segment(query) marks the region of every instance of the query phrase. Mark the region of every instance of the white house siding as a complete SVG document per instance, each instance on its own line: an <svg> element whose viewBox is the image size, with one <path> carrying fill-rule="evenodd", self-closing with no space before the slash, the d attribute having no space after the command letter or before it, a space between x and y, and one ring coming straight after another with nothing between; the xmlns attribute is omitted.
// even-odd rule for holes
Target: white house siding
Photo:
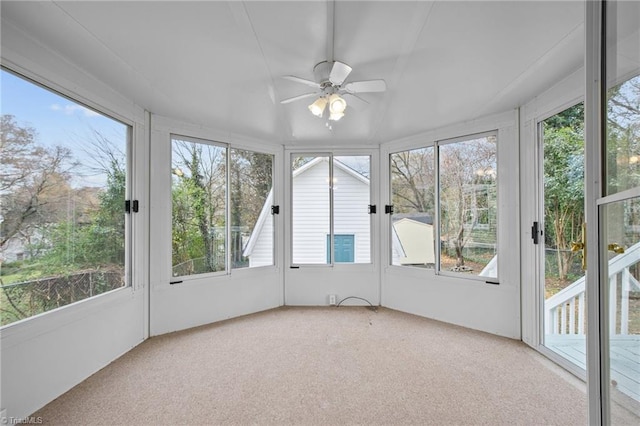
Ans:
<svg viewBox="0 0 640 426"><path fill-rule="evenodd" d="M370 203L370 192L368 184L354 177L339 167L334 167L334 234L338 235L343 234L351 234L355 235L355 244L354 263L370 263L370 217L368 213L368 206Z"/></svg>
<svg viewBox="0 0 640 426"><path fill-rule="evenodd" d="M293 264L321 264L326 263L326 236L329 232L330 227L329 212L329 188L328 184L329 176L328 162L323 160L318 162L312 167L307 169L293 178L292 191L292 236Z"/></svg>
<svg viewBox="0 0 640 426"><path fill-rule="evenodd" d="M252 250L252 254L249 258L250 267L267 266L273 265L274 237L273 218L269 212L269 215L264 222L260 237L256 242Z"/></svg>
<svg viewBox="0 0 640 426"><path fill-rule="evenodd" d="M297 173L294 173L292 189L292 247L294 264L327 264L327 236L330 232L329 167L328 158L316 158ZM371 262L370 249L370 218L368 214L368 206L370 198L370 191L367 179L355 176L343 166L337 163L334 169L334 234L354 235L354 263L367 263ZM257 234L251 236L245 255L249 257L251 266L272 265L273 222L267 219L261 227L254 230Z"/></svg>

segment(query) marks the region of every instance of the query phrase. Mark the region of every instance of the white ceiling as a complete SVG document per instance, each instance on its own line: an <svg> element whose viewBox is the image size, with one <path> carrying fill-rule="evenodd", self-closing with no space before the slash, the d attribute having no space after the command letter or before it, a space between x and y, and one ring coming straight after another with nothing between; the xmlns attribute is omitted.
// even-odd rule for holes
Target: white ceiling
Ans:
<svg viewBox="0 0 640 426"><path fill-rule="evenodd" d="M353 144L375 144L420 133L426 130L517 107L580 67L583 62L583 1L348 1L336 0L335 9L333 57L354 67L347 81L385 79L388 91L361 95L369 104L351 101L344 118L330 130L307 110L309 99L282 105L279 100L311 91L306 86L280 78L287 74L313 80L313 65L329 58L327 1L253 1L21 2L1 1L2 24L19 29L150 112L279 144L305 145L338 141Z"/></svg>

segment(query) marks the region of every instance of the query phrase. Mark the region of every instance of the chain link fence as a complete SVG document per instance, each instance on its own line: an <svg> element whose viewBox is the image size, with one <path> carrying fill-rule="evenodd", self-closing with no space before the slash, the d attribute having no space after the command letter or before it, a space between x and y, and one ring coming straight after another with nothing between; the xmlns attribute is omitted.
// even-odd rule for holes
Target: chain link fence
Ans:
<svg viewBox="0 0 640 426"><path fill-rule="evenodd" d="M114 270L92 270L72 273L68 275L44 278L25 282L14 283L1 286L0 301L1 324L5 325L26 318L97 295L125 286L124 271L120 269Z"/></svg>

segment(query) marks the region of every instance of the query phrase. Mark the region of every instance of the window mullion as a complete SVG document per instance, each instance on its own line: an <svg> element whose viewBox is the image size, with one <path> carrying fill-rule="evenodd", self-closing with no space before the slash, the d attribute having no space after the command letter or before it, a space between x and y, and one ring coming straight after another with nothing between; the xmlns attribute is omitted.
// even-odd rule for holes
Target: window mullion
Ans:
<svg viewBox="0 0 640 426"><path fill-rule="evenodd" d="M231 177L231 155L230 148L227 144L225 152L226 152L225 161L226 165L225 178L225 221L225 272L230 275L232 266L231 229L231 189L230 185Z"/></svg>
<svg viewBox="0 0 640 426"><path fill-rule="evenodd" d="M434 213L433 222L434 244L434 251L435 263L434 268L435 274L439 274L441 270L441 264L440 260L441 252L441 237L440 216L441 212L440 205L440 166L439 168L440 160L440 146L437 142L434 146L434 153L433 157L434 163L433 165L434 169Z"/></svg>
<svg viewBox="0 0 640 426"><path fill-rule="evenodd" d="M331 153L329 156L329 220L330 244L329 248L330 252L330 265L335 265L335 257L334 224L334 171L333 156Z"/></svg>

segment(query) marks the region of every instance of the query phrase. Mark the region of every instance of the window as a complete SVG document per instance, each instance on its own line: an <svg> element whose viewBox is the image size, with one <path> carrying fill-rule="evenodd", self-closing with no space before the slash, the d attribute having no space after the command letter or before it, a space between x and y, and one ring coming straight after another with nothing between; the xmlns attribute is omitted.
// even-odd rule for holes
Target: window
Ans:
<svg viewBox="0 0 640 426"><path fill-rule="evenodd" d="M496 137L492 135L452 142L442 142L438 144L439 202L440 271L449 271L493 277L497 277L497 268L489 265L496 256L497 250L497 162Z"/></svg>
<svg viewBox="0 0 640 426"><path fill-rule="evenodd" d="M329 154L317 155L300 154L291 156L292 184L292 264L371 263L371 220L368 210L370 202L370 156L333 156Z"/></svg>
<svg viewBox="0 0 640 426"><path fill-rule="evenodd" d="M127 285L127 216L124 211L128 174L127 157L130 127L7 71L1 70L2 96L0 171L0 278L2 284L0 294L1 325L4 325Z"/></svg>
<svg viewBox="0 0 640 426"><path fill-rule="evenodd" d="M236 149L231 148L230 153L230 188L231 260L232 268L241 268L274 265L274 229L271 208L273 201L272 187L273 163L273 156L268 154Z"/></svg>
<svg viewBox="0 0 640 426"><path fill-rule="evenodd" d="M436 269L440 273L457 273L497 278L497 138L494 133L448 141L437 142L432 146L390 154L391 196L394 209L391 227L391 264L401 266L410 266Z"/></svg>
<svg viewBox="0 0 640 426"><path fill-rule="evenodd" d="M172 201L172 276L182 276L226 270L226 208L227 204L226 187L226 147L192 139L173 137L172 142L172 185L171 189Z"/></svg>
<svg viewBox="0 0 640 426"><path fill-rule="evenodd" d="M172 136L172 276L183 276L226 271L230 269L273 265L273 222L270 209L272 194L272 169L273 159L271 155L232 148L213 142L178 136Z"/></svg>
<svg viewBox="0 0 640 426"><path fill-rule="evenodd" d="M435 197L435 179L434 146L390 154L392 204L394 208L394 213L392 217L392 264L429 268L433 268L435 264L435 240L434 227Z"/></svg>

